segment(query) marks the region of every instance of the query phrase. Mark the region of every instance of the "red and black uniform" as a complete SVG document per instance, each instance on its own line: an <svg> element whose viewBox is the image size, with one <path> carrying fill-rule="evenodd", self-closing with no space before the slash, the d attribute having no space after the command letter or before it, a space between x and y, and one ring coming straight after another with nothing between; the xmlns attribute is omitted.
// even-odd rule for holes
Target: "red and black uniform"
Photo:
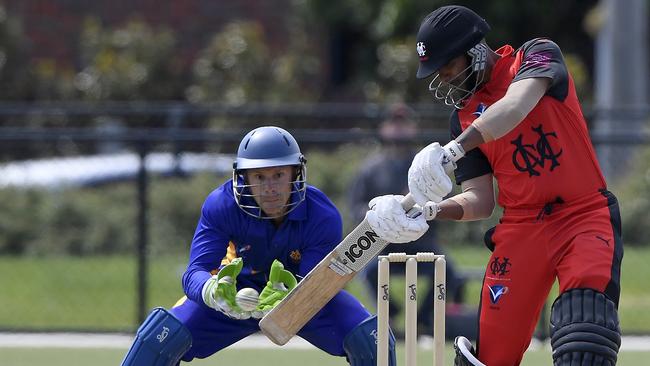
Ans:
<svg viewBox="0 0 650 366"><path fill-rule="evenodd" d="M555 279L559 279L560 293L575 288L590 288L604 293L618 306L620 290L620 267L623 254L620 218L616 197L608 191L594 152L572 79L568 72L559 47L550 40L535 38L516 50L506 45L496 51L501 57L494 66L490 80L474 94L463 109L454 111L451 120L452 138L456 137L491 105L503 97L511 83L528 78L548 78L552 80L548 91L525 119L506 135L472 150L457 164L456 183L491 173L495 177L499 188L498 203L505 209L500 223L486 234L486 243L493 251L486 270L481 296L479 334L477 344L479 360L491 366L518 365L528 346L540 313Z"/></svg>

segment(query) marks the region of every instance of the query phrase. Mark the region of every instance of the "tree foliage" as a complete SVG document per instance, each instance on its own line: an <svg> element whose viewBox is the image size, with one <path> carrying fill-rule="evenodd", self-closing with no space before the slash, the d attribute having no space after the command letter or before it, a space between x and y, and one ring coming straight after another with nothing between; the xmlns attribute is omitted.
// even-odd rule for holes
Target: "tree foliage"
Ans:
<svg viewBox="0 0 650 366"><path fill-rule="evenodd" d="M177 96L179 76L174 68L174 55L175 37L171 30L164 27L157 29L138 19L132 19L122 26L106 29L97 18L89 18L85 21L80 41L80 49L81 69L75 77L75 85L79 92L82 100L118 100L171 99Z"/></svg>

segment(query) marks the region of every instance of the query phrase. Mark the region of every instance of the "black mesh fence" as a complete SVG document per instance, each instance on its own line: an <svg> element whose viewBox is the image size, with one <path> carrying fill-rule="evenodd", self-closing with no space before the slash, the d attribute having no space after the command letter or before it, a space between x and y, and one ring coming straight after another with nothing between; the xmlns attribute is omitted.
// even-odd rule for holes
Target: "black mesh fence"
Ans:
<svg viewBox="0 0 650 366"><path fill-rule="evenodd" d="M243 135L254 127L272 124L287 128L294 134L308 158L309 180L332 198L342 212L347 231L355 225L347 209L346 190L361 161L378 147L377 125L387 114L385 106L365 104L283 105L255 105L233 108L220 105L198 106L177 103L39 104L0 104L0 203L0 308L0 330L43 331L65 330L80 331L133 331L152 306L173 306L182 295L180 279L187 261L189 245L203 200L209 192L230 177L234 151ZM447 111L426 106L415 106L421 131L413 143L421 146L433 140L448 141ZM643 150L650 139L646 132L632 134L592 135L596 144L631 144ZM487 224L473 224L442 232L449 241L472 241L480 239ZM637 332L650 332L650 322L640 322ZM649 201L650 191L638 191L636 199Z"/></svg>

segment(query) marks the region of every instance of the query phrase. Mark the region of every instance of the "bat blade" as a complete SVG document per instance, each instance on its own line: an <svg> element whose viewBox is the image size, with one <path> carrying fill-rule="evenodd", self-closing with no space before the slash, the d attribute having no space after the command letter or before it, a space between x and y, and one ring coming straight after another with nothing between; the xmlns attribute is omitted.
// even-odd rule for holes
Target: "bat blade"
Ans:
<svg viewBox="0 0 650 366"><path fill-rule="evenodd" d="M375 233L364 219L357 227L344 238L342 242L309 272L302 280L278 305L262 318L259 324L261 331L275 344L284 345L321 309L362 269L389 244Z"/></svg>

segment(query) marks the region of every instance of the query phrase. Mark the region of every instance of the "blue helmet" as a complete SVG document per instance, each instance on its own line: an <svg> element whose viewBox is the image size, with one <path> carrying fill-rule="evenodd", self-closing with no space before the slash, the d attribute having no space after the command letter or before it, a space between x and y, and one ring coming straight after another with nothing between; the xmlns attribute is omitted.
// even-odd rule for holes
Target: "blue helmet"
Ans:
<svg viewBox="0 0 650 366"><path fill-rule="evenodd" d="M250 131L241 141L238 150L236 159L233 165L233 193L238 206L246 213L254 217L267 219L276 218L287 214L294 209L305 199L306 185L306 160L301 152L297 142L291 134L282 128L273 126L263 126ZM280 166L296 166L295 175L291 182L291 196L284 206L285 210L281 216L270 216L260 208L251 190L251 185L247 182L243 173L246 169L266 168Z"/></svg>

